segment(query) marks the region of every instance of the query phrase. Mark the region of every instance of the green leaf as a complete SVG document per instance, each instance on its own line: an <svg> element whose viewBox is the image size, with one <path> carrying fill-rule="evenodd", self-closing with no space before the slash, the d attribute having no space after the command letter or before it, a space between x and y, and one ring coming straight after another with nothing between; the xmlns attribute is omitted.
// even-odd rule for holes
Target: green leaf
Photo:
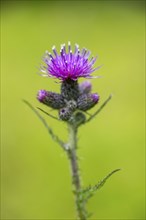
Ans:
<svg viewBox="0 0 146 220"><path fill-rule="evenodd" d="M36 108L38 109L47 115L56 120L60 121L58 118L50 114L42 109L38 107Z"/></svg>
<svg viewBox="0 0 146 220"><path fill-rule="evenodd" d="M46 128L48 132L51 136L53 140L57 142L64 150L68 150L66 148L66 145L63 141L59 139L57 135L55 135L52 129L53 128L50 128L45 120L39 113L28 101L24 100L23 101L26 105L32 109L32 110L37 116L41 121Z"/></svg>
<svg viewBox="0 0 146 220"><path fill-rule="evenodd" d="M101 108L97 109L97 111L87 119L85 123L86 123L92 120L96 115L100 113L100 112L107 104L110 100L111 100L112 96L111 94L100 107Z"/></svg>
<svg viewBox="0 0 146 220"><path fill-rule="evenodd" d="M96 185L92 187L93 191L97 191L96 190L101 188L105 183L107 180L108 179L115 173L121 170L122 169L117 169L115 170L114 170L111 172L99 182L98 181L98 185L97 183Z"/></svg>
<svg viewBox="0 0 146 220"><path fill-rule="evenodd" d="M89 186L83 190L82 189L82 193L84 196L85 200L87 200L94 195L94 193L102 187L103 187L103 186L110 177L115 173L121 170L122 169L116 169L111 172L100 181L96 184L93 186Z"/></svg>

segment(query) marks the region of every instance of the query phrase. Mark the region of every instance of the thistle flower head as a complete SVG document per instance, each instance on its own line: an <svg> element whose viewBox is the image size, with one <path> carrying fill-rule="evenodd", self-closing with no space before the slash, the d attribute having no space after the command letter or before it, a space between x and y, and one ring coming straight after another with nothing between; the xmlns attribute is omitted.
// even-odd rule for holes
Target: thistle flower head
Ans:
<svg viewBox="0 0 146 220"><path fill-rule="evenodd" d="M68 48L66 48L65 44L61 45L60 53L58 53L54 45L52 49L53 51L53 55L47 51L44 58L45 66L42 66L41 70L44 76L53 77L57 78L61 80L60 93L49 91L43 90L39 90L37 95L37 99L43 104L54 109L58 110L59 118L64 121L71 121L71 120L75 121L79 124L84 122L86 117L81 111L85 112L89 110L97 104L99 100L99 95L96 93L91 93L92 89L92 85L90 81L85 81L79 84L78 79L79 77L92 78L91 73L98 69L100 67L92 68L97 58L95 57L90 58L90 51L84 48L80 52L79 47L76 43L73 53L71 48L70 41L68 44Z"/></svg>
<svg viewBox="0 0 146 220"><path fill-rule="evenodd" d="M52 50L54 54L53 56L50 52L46 51L44 59L46 66L42 66L41 69L42 75L46 76L53 77L63 80L63 81L69 79L73 80L77 80L79 77L92 78L91 73L98 69L99 69L99 67L95 68L93 68L93 66L97 58L98 57L93 57L89 58L91 52L85 48L83 48L80 52L79 46L75 43L75 48L73 52L71 46L70 42L68 42L68 49L67 49L65 44L61 45L60 53L59 55L54 45L52 48Z"/></svg>

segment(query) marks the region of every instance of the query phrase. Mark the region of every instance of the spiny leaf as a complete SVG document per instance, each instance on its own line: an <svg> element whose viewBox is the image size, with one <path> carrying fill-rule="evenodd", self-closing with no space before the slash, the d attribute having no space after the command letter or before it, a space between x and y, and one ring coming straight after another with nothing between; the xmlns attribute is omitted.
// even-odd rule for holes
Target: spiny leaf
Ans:
<svg viewBox="0 0 146 220"><path fill-rule="evenodd" d="M111 94L100 107L96 112L87 119L85 123L89 122L90 121L99 113L100 113L100 112L106 105L110 100L111 100L112 96Z"/></svg>
<svg viewBox="0 0 146 220"><path fill-rule="evenodd" d="M50 114L42 109L38 107L36 108L38 109L47 115L53 118L54 119L58 120L59 122L60 120L58 118Z"/></svg>
<svg viewBox="0 0 146 220"><path fill-rule="evenodd" d="M50 128L45 120L39 113L28 101L24 100L23 101L24 103L32 109L32 110L38 117L42 122L46 128L48 132L51 136L53 140L57 142L65 151L66 149L66 145L63 141L58 138L58 136L56 136L51 128Z"/></svg>
<svg viewBox="0 0 146 220"><path fill-rule="evenodd" d="M92 190L95 191L98 189L99 189L104 185L107 180L108 178L109 180L109 176L110 177L115 173L118 171L122 170L120 169L116 169L111 172L99 182L97 182L99 183L92 187Z"/></svg>
<svg viewBox="0 0 146 220"><path fill-rule="evenodd" d="M111 172L100 181L95 185L93 186L89 186L83 190L82 191L81 193L84 194L81 196L85 196L83 197L87 200L94 195L94 193L98 190L104 185L107 180L108 179L115 173L118 171L122 170L120 169L116 169Z"/></svg>

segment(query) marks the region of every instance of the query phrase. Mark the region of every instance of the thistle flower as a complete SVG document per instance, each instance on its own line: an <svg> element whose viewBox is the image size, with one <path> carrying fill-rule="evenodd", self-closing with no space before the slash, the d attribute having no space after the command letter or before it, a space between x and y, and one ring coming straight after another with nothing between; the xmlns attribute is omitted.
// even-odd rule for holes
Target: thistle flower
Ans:
<svg viewBox="0 0 146 220"><path fill-rule="evenodd" d="M80 51L79 47L76 43L75 46L74 52L72 51L70 42L68 42L68 52L66 49L66 45L64 44L61 45L60 53L59 55L54 45L52 48L52 50L54 54L54 57L50 52L46 51L44 59L46 66L42 66L41 69L42 75L45 76L54 77L59 79L63 81L69 79L76 81L79 77L92 78L91 73L100 68L100 66L96 68L93 68L93 66L97 58L98 57L93 57L89 58L91 52L85 48L84 48Z"/></svg>
<svg viewBox="0 0 146 220"><path fill-rule="evenodd" d="M84 48L80 52L79 47L76 43L74 52L72 52L71 45L69 41L67 50L65 44L62 43L60 53L59 55L54 45L52 49L54 54L54 55L48 52L45 53L44 61L46 65L41 68L41 70L44 74L44 76L53 77L57 78L61 80L60 94L54 92L43 90L39 90L37 95L37 99L42 103L54 109L58 109L59 119L66 121L70 121L71 118L75 117L75 120L84 121L79 118L81 117L76 117L78 110L86 111L94 107L96 103L98 103L99 99L99 95L91 93L92 85L88 80L79 84L78 79L79 77L92 78L91 73L98 69L100 67L92 68L97 58L93 57L89 59L90 55L90 51Z"/></svg>

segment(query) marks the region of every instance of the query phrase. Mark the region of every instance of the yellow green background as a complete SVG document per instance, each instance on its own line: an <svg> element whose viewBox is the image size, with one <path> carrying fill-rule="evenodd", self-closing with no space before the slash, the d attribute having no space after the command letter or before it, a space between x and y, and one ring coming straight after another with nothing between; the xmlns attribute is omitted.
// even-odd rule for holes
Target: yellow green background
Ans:
<svg viewBox="0 0 146 220"><path fill-rule="evenodd" d="M36 99L36 94L39 89L45 89L58 92L60 85L52 79L39 76L39 68L44 52L51 49L54 43L59 51L61 43L67 43L69 39L72 44L76 43L91 50L93 55L99 55L96 66L104 64L102 68L93 74L102 76L101 78L90 80L93 84L93 92L100 93L100 103L90 112L94 112L112 92L113 98L103 111L92 122L80 128L79 135L79 151L81 170L85 186L96 183L112 170L118 168L123 169L109 179L105 185L88 203L88 210L94 213L91 219L124 220L145 219L144 210L144 108L144 63L145 59L144 30L144 1L40 1L2 1L1 28L2 63L1 72L1 94L2 108L1 123L2 127L1 158L1 219L63 219L75 219L74 199L72 193L69 163L64 152L51 138L39 120L29 108L21 100L27 99L33 106L42 108L53 114L57 113L40 104ZM48 123L60 137L67 141L67 132L66 125L44 116Z"/></svg>

